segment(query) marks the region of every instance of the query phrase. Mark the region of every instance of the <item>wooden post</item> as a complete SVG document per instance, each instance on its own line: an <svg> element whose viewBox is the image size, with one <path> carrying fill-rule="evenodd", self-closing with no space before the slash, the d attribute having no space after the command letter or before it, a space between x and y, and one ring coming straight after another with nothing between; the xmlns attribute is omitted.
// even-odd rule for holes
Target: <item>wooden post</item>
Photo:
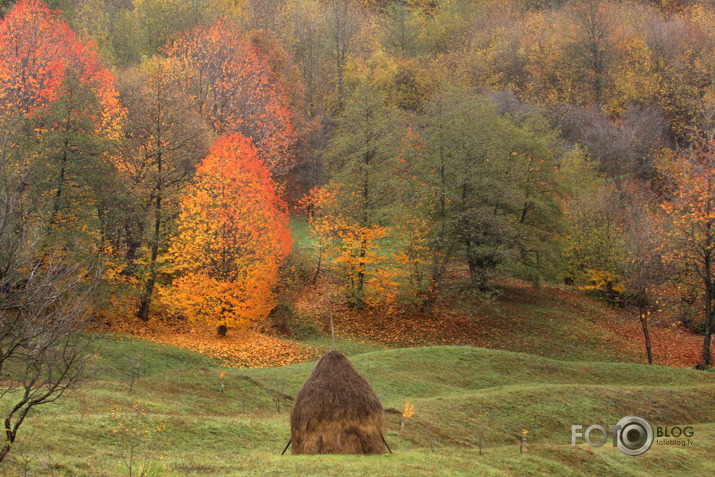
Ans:
<svg viewBox="0 0 715 477"><path fill-rule="evenodd" d="M335 336L334 325L332 311L333 310L329 310L329 316L331 329L332 343L332 348L334 351L335 347Z"/></svg>

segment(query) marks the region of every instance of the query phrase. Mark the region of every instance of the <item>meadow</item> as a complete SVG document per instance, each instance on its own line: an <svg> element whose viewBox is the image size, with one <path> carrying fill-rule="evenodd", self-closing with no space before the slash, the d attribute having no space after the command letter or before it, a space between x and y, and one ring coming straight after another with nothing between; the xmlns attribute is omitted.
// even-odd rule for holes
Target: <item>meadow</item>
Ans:
<svg viewBox="0 0 715 477"><path fill-rule="evenodd" d="M224 368L204 356L186 350L122 336L106 336L97 355L98 379L31 415L3 468L5 475L75 475L98 476L130 475L128 459L132 456L132 475L176 476L223 475L584 475L707 475L713 473L715 373L630 363L558 361L533 355L465 346L435 346L364 351L361 343L337 341L336 348L350 349L349 357L361 374L370 381L386 408L386 439L393 452L378 456L294 456L281 453L290 436L289 416L293 399L315 362L263 369ZM692 446L655 445L639 457L628 457L610 444L594 449L582 442L572 448L570 425L612 424L628 414L640 415L654 426L693 426ZM415 414L400 428L405 401L414 404ZM519 453L523 430L527 430L527 454Z"/></svg>

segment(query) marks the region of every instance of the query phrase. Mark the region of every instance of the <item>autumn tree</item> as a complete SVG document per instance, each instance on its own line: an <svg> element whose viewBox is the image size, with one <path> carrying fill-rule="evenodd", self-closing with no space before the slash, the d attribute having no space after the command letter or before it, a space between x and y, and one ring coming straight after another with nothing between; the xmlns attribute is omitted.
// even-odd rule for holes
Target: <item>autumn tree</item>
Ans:
<svg viewBox="0 0 715 477"><path fill-rule="evenodd" d="M16 441L20 428L38 407L56 401L86 379L94 338L84 333L94 299L92 292L101 269L97 255L101 232L97 218L97 205L107 184L101 177L111 177L107 143L115 137L122 111L118 104L111 74L104 68L93 50L79 42L60 17L39 1L23 0L14 5L0 23L0 152L0 393L3 406L4 443L0 449L0 460L4 459Z"/></svg>
<svg viewBox="0 0 715 477"><path fill-rule="evenodd" d="M336 111L340 112L344 107L345 95L345 74L348 61L356 46L358 33L360 33L362 12L351 0L327 0L326 4L327 8L327 21L330 41L336 74Z"/></svg>
<svg viewBox="0 0 715 477"><path fill-rule="evenodd" d="M58 98L35 116L43 127L39 136L39 143L34 149L37 155L29 173L32 183L30 198L33 209L37 211L45 210L47 226L54 232L54 239L57 243L72 239L66 234L76 236L80 231L90 234L100 229L101 224L94 219L98 205L108 191L108 181L115 173L107 155L111 147L110 139L100 133L97 128L102 112L96 94L91 89L84 87L75 72L68 72L62 83ZM89 243L97 242L96 238L87 237Z"/></svg>
<svg viewBox="0 0 715 477"><path fill-rule="evenodd" d="M42 227L52 229L55 234L54 246L96 254L101 238L100 203L106 202L107 186L114 171L109 160L112 143L118 138L123 116L111 75L92 48L80 42L59 16L37 0L24 0L17 3L0 24L0 114L9 126L2 154L11 166L4 170L11 176L5 179L17 183L19 196L15 211L20 217L21 235Z"/></svg>
<svg viewBox="0 0 715 477"><path fill-rule="evenodd" d="M715 324L715 230L712 226L715 222L715 151L715 128L712 127L713 109L707 108L709 121L693 133L692 146L678 154L667 154L660 163L662 173L667 179L669 197L662 205L669 222L669 239L672 243L672 255L686 267L686 277L700 289L703 306L703 321L704 335L701 366L709 366L713 364L711 345L712 336Z"/></svg>
<svg viewBox="0 0 715 477"><path fill-rule="evenodd" d="M382 19L384 33L385 37L383 41L386 46L403 55L407 55L414 54L417 49L417 38L419 30L419 18L416 9L412 9L407 1L395 1L387 5L385 14Z"/></svg>
<svg viewBox="0 0 715 477"><path fill-rule="evenodd" d="M568 24L573 25L566 48L566 53L569 58L569 63L575 67L573 87L583 90L581 97L574 99L590 101L596 104L601 104L604 100L610 82L609 69L614 49L612 42L612 31L614 27L613 12L606 3L598 0L585 0L581 2L575 2L570 6L568 14Z"/></svg>
<svg viewBox="0 0 715 477"><path fill-rule="evenodd" d="M275 304L274 291L281 263L290 251L291 243L286 214L268 170L248 138L234 134L219 138L211 148L209 154L197 168L194 182L187 190L182 201L177 236L170 247L169 254L178 275L171 287L165 290L168 304L178 312L192 320L217 326L219 335L225 335L228 328L244 328L253 321L266 317Z"/></svg>
<svg viewBox="0 0 715 477"><path fill-rule="evenodd" d="M22 0L14 4L0 25L0 67L2 82L0 93L0 108L5 111L13 110L28 114L47 105L58 96L61 83L67 71L74 71L83 85L93 86L102 108L101 127L107 129L115 128L122 115L111 74L104 66L93 48L79 41L58 13L50 10L39 0Z"/></svg>
<svg viewBox="0 0 715 477"><path fill-rule="evenodd" d="M623 285L623 266L627 259L624 246L622 206L618 192L613 184L606 181L605 177L599 173L597 163L586 156L583 150L577 149L563 160L560 168L566 187L563 199L563 206L565 214L565 228L561 237L564 247L565 268L564 273L566 281L595 294L600 298L614 305L623 303L625 289Z"/></svg>
<svg viewBox="0 0 715 477"><path fill-rule="evenodd" d="M643 333L648 363L653 364L653 353L649 327L651 313L658 309L659 292L663 285L674 276L675 266L664 258L665 244L662 228L660 212L654 205L654 201L638 190L632 190L624 208L627 217L623 232L623 242L626 259L623 264L622 279L627 303L635 306Z"/></svg>
<svg viewBox="0 0 715 477"><path fill-rule="evenodd" d="M141 291L138 316L145 321L149 318L150 306L160 266L158 262L161 253L165 252L169 236L175 231L175 222L179 212L179 196L191 178L198 160L205 155L209 141L209 128L185 98L181 90L178 75L180 71L176 60L156 58L147 61L140 67L125 72L119 84L124 105L128 108L126 135L128 148L115 162L126 182L129 193L139 210L127 217L123 224L124 237L118 237L117 248L123 250L132 274L139 278Z"/></svg>
<svg viewBox="0 0 715 477"><path fill-rule="evenodd" d="M328 48L328 31L326 26L325 13L320 4L320 0L288 0L282 11L283 35L286 40L286 45L300 70L305 86L305 113L309 118L313 118L325 109L324 102L329 94L328 83L328 68L322 60L322 52Z"/></svg>
<svg viewBox="0 0 715 477"><path fill-rule="evenodd" d="M394 176L406 127L399 111L386 104L384 94L368 83L360 83L352 94L340 119L337 130L327 146L324 159L331 174L332 181L326 186L331 200L322 200L317 205L317 215L327 222L322 232L331 234L335 245L340 248L335 260L342 264L348 298L350 302L359 307L365 304L367 281L374 272L377 240L385 235L386 228L397 218L391 216L391 208L399 196Z"/></svg>
<svg viewBox="0 0 715 477"><path fill-rule="evenodd" d="M241 30L233 23L227 20L221 20L213 24L199 26L180 35L165 47L166 54L180 62L183 69L181 74L183 91L218 135L239 133L252 140L261 158L275 177L284 176L293 165L295 159L292 149L296 139L289 105L284 86L278 81L266 56L248 41Z"/></svg>

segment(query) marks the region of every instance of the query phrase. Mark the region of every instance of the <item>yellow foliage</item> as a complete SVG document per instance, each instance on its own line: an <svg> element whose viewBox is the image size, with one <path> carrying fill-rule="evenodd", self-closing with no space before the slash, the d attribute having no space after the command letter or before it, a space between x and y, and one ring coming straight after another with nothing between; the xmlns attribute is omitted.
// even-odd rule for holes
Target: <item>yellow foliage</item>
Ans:
<svg viewBox="0 0 715 477"><path fill-rule="evenodd" d="M402 417L406 419L411 418L414 414L414 405L406 401Z"/></svg>
<svg viewBox="0 0 715 477"><path fill-rule="evenodd" d="M620 294L625 292L625 287L619 280L617 275L609 271L594 269L588 269L586 272L587 283L578 287L581 289L591 291L604 291L615 292Z"/></svg>

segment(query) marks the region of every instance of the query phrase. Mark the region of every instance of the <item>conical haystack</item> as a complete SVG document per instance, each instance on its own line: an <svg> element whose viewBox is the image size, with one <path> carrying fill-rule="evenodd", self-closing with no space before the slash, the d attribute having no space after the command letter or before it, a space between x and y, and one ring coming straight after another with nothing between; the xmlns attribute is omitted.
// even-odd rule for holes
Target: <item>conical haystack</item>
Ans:
<svg viewBox="0 0 715 477"><path fill-rule="evenodd" d="M385 451L383 436L384 419L382 405L370 385L340 351L330 351L319 360L312 373L297 395L291 415L291 441L293 454L379 454Z"/></svg>

